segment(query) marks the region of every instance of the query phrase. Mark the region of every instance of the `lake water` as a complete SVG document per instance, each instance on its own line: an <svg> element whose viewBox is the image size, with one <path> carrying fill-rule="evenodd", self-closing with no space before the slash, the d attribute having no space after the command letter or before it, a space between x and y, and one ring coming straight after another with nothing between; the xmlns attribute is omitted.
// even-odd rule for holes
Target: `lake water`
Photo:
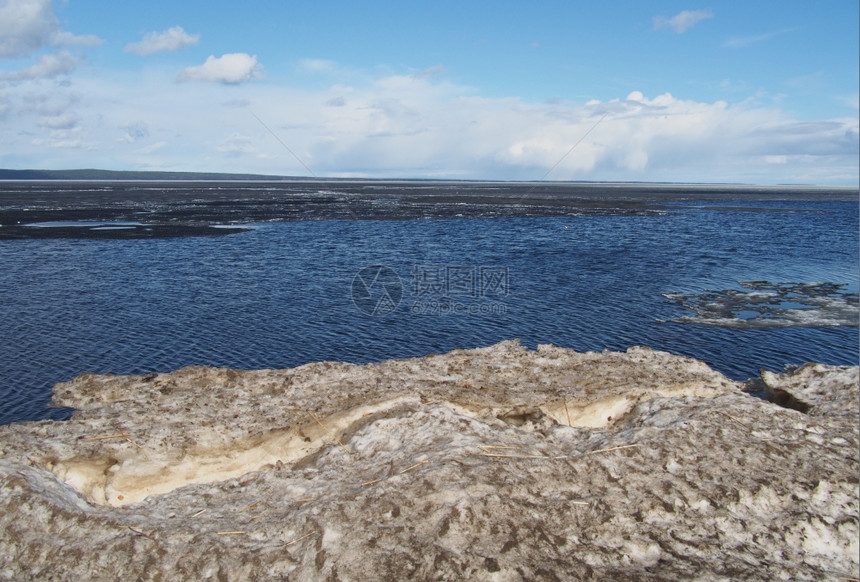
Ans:
<svg viewBox="0 0 860 582"><path fill-rule="evenodd" d="M484 346L515 337L530 347L547 342L580 350L622 350L638 344L699 358L735 380L755 376L761 368L779 371L786 365L813 361L857 365L858 207L856 200L749 200L739 195L736 200L707 205L699 201L671 202L658 212L577 216L387 220L324 220L256 223L254 230L226 236L136 240L45 239L0 241L0 422L68 417L69 411L47 408L52 385L85 372L139 373L170 370L194 364L244 368L284 368L325 359L360 363Z"/></svg>

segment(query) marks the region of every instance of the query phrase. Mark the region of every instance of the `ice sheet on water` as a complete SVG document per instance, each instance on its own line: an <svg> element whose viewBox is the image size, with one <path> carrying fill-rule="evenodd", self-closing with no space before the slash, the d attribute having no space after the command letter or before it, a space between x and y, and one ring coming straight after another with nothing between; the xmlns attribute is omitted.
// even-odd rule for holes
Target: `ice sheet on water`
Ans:
<svg viewBox="0 0 860 582"><path fill-rule="evenodd" d="M667 321L744 329L757 329L779 327L792 327L857 326L860 315L857 293L845 291L846 285L827 282L798 282L739 281L740 289L706 290L700 293L664 293L667 299L696 313L675 318Z"/></svg>
<svg viewBox="0 0 860 582"><path fill-rule="evenodd" d="M29 223L23 226L37 228L54 228L71 227L100 229L113 228L142 226L142 223L137 221L111 221L89 220L60 220L56 221L49 221Z"/></svg>

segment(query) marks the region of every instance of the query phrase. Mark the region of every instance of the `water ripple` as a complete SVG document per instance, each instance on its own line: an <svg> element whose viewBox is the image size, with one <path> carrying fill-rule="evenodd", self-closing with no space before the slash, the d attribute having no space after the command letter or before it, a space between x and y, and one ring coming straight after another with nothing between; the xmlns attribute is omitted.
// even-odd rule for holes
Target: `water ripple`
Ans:
<svg viewBox="0 0 860 582"><path fill-rule="evenodd" d="M745 380L761 368L776 369L813 360L836 364L857 364L858 327L743 329L677 323L688 308L665 300L670 292L707 302L708 289L736 289L738 281L827 281L846 286L839 292L857 293L857 202L827 203L827 213L745 212L683 207L658 215L576 216L549 218L452 219L372 221L332 220L262 224L255 230L227 237L153 240L33 240L0 242L0 321L5 322L0 352L0 422L64 417L69 411L47 409L51 386L83 372L141 373L198 364L244 368L283 368L321 360L366 362L487 345L515 337L530 346L548 342L581 350L621 350L640 344L700 358L731 377ZM431 266L456 267L460 275L486 267L506 270L509 287L501 296L484 296L460 279L432 296L440 305L458 302L466 311L417 313L416 274ZM385 317L366 317L351 299L352 281L361 268L382 264L394 269L403 283L403 297L396 311ZM481 312L481 306L495 306L494 312Z"/></svg>

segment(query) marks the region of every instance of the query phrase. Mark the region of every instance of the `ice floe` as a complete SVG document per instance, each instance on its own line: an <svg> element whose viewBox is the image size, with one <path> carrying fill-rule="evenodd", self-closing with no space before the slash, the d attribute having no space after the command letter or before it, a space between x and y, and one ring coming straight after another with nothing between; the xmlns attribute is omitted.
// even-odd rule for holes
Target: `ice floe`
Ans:
<svg viewBox="0 0 860 582"><path fill-rule="evenodd" d="M706 290L700 293L664 293L667 299L696 313L675 318L668 321L745 329L804 326L809 327L840 326L857 326L860 315L857 293L845 291L846 285L827 283L801 283L789 282L773 283L765 281L742 281L738 284L745 289Z"/></svg>

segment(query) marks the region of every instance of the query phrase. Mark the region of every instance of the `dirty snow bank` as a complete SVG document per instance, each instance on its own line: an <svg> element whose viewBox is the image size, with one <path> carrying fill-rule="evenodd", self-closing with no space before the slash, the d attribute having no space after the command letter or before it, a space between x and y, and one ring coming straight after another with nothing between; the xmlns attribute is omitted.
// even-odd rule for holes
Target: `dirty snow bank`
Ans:
<svg viewBox="0 0 860 582"><path fill-rule="evenodd" d="M83 375L54 389L54 402L78 410L70 421L29 423L0 427L0 579L44 578L325 579L697 579L814 580L858 577L858 369L810 365L788 374L762 376L768 390L806 412L755 399L700 361L637 347L622 353L580 353L548 345L531 352L513 341L485 348L363 366L324 362L287 370L243 371L198 367L141 376Z"/></svg>

